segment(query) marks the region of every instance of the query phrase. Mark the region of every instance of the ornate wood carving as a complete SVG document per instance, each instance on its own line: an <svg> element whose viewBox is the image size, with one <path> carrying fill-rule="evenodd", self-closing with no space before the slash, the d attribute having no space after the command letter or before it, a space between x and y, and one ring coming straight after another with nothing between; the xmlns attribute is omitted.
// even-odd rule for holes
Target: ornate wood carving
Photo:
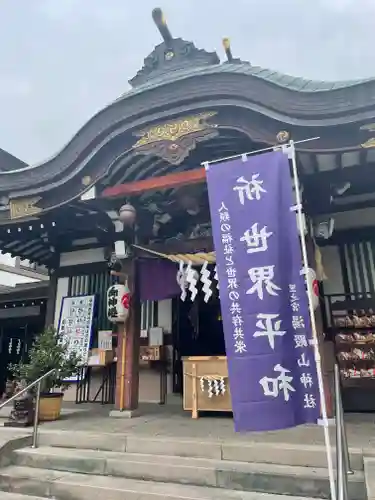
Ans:
<svg viewBox="0 0 375 500"><path fill-rule="evenodd" d="M26 217L34 215L41 213L42 209L36 205L41 199L41 197L31 197L29 198L22 198L10 200L10 218L13 219Z"/></svg>
<svg viewBox="0 0 375 500"><path fill-rule="evenodd" d="M177 120L165 122L133 134L140 139L134 144L133 149L145 155L154 155L165 160L174 165L179 165L196 146L197 142L206 141L218 135L217 125L208 123L207 120L218 113L211 111L190 116Z"/></svg>

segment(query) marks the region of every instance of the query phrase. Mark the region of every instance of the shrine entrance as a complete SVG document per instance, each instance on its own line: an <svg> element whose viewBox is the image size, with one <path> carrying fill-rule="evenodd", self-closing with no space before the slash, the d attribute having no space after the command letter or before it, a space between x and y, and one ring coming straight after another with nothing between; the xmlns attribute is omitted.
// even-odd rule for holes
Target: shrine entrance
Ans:
<svg viewBox="0 0 375 500"><path fill-rule="evenodd" d="M362 210L366 204L374 208L374 125L375 107L372 99L375 82L326 83L287 77L275 71L264 70L233 56L228 39L224 44L226 60L221 62L217 53L198 48L192 42L172 37L161 9L154 9L153 18L163 40L146 58L143 66L129 82L133 88L90 119L58 154L36 167L1 172L0 242L2 250L51 269L48 321L58 327L63 297L96 295L99 299L92 341L95 349L99 331L109 330L108 305L113 313L112 299L107 305L107 291L114 281L110 272L117 272L120 285L127 280L132 287L127 325L118 324L117 349L109 354L116 364L115 417L132 415L137 411L141 386L158 390L159 374L143 368L140 378L140 364L160 364L167 370L168 392L172 387L170 373L171 361L174 391L182 392L182 361L189 356L184 379L193 393L192 379L227 380L219 306L213 295L205 304L201 287L196 295L195 285L201 286L203 264L216 265L207 191L205 163L277 146L291 137L297 145L296 157L309 233L309 259L313 267L321 267L315 246L326 247L327 275L331 272L330 294L366 291L366 280L358 263L368 266L374 261L367 238L359 233L350 240L346 232L360 221L373 228L373 215L365 220ZM195 269L198 278L192 287L194 297L181 302L176 276L181 261L184 271ZM320 347L326 386L330 387L334 358L332 342L325 340ZM204 400L218 405L215 410L230 409L230 399L220 398ZM172 264L172 271L152 269L153 260ZM337 279L337 262L344 261L342 281ZM9 332L1 347L6 353L13 334ZM317 140L300 144L311 136L312 124ZM212 286L203 283L215 293L216 282L211 276ZM333 215L336 222L333 236L331 231ZM192 410L187 398L184 409ZM342 102L352 103L343 110ZM348 264L356 254L358 261Z"/></svg>
<svg viewBox="0 0 375 500"><path fill-rule="evenodd" d="M3 394L5 389L6 381L13 378L8 368L10 364L15 364L26 358L29 350L36 335L42 331L45 325L46 310L48 290L49 284L44 282L17 286L14 291L1 293L0 296L0 398Z"/></svg>
<svg viewBox="0 0 375 500"><path fill-rule="evenodd" d="M0 347L0 395L4 393L6 382L8 380L12 380L12 376L8 366L19 363L21 360L25 359L35 337L44 327L44 322L39 318L18 318L4 322L0 329L0 336L1 340Z"/></svg>
<svg viewBox="0 0 375 500"><path fill-rule="evenodd" d="M173 302L173 314L175 319L173 345L174 357L174 364L173 375L174 385L173 392L183 394L182 379L182 359L191 356L226 356L225 348L224 333L221 318L220 302L218 296L213 297L207 302L204 301L204 295L199 293L193 303L189 300L183 301L178 297Z"/></svg>

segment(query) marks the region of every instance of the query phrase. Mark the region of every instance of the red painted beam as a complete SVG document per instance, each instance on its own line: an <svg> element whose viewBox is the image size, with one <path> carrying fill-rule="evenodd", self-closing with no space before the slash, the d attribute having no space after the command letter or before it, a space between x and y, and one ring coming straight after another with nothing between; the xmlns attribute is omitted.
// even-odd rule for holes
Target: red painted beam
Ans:
<svg viewBox="0 0 375 500"><path fill-rule="evenodd" d="M135 195L140 194L146 191L166 189L180 187L191 184L204 182L206 177L205 170L204 168L196 169L173 174L169 174L164 176L151 178L139 181L127 183L106 188L100 197L104 198Z"/></svg>

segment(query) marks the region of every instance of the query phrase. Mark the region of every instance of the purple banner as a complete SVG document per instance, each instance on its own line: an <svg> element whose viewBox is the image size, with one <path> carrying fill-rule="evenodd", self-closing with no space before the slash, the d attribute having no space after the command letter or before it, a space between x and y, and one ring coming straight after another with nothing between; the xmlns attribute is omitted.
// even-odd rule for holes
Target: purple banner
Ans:
<svg viewBox="0 0 375 500"><path fill-rule="evenodd" d="M233 161L210 165L206 172L220 290L220 297L235 426L236 431L251 431L274 430L315 422L319 418L320 410L319 394L313 348L310 343L311 330L305 281L302 271L302 258L296 220L288 157L282 152L271 152L248 157L245 162L240 158Z"/></svg>
<svg viewBox="0 0 375 500"><path fill-rule="evenodd" d="M141 301L151 300L154 301L158 301L172 298L181 295L181 290L177 282L178 266L174 263L165 259L146 258L139 261L139 277L140 297Z"/></svg>

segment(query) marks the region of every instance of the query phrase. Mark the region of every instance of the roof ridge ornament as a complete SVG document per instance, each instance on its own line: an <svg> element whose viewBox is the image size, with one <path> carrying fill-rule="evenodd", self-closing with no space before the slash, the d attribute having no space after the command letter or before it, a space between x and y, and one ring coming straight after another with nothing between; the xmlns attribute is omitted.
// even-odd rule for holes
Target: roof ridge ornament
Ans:
<svg viewBox="0 0 375 500"><path fill-rule="evenodd" d="M166 45L167 45L171 43L173 39L172 35L167 25L166 19L164 15L162 10L159 8L154 8L152 12L152 17Z"/></svg>
<svg viewBox="0 0 375 500"><path fill-rule="evenodd" d="M225 52L227 59L228 62L232 62L233 58L232 52L231 49L230 39L228 37L224 37L222 41Z"/></svg>
<svg viewBox="0 0 375 500"><path fill-rule="evenodd" d="M224 37L222 40L223 47L226 55L227 60L226 63L232 63L230 64L237 63L243 63L240 58L234 58L232 52L231 47L231 43L229 38L228 37Z"/></svg>
<svg viewBox="0 0 375 500"><path fill-rule="evenodd" d="M193 42L173 37L167 25L165 16L160 8L155 8L152 13L153 19L164 41L156 46L151 54L145 58L143 67L138 72L129 82L132 87L136 87L149 82L155 79L168 78L171 73L180 70L193 70L198 67L210 66L219 64L220 60L216 52L209 52L203 49L198 49Z"/></svg>

